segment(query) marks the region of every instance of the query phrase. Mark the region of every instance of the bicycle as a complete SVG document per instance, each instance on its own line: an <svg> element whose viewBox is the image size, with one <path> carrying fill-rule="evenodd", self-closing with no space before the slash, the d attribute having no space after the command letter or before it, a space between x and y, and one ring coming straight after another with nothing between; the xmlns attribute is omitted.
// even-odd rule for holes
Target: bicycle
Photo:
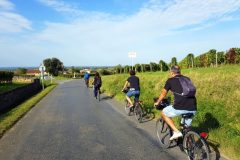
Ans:
<svg viewBox="0 0 240 160"><path fill-rule="evenodd" d="M132 115L130 114L133 113L134 115L136 120L140 123L142 123L144 114L143 109L143 102L138 100L139 99L135 99L134 97L134 103L132 107L130 107L130 103L126 100L125 101L125 111L128 116ZM126 94L128 92L129 88L128 88L122 92Z"/></svg>
<svg viewBox="0 0 240 160"><path fill-rule="evenodd" d="M156 123L156 131L158 139L159 142L161 147L165 149L169 148L172 146L179 146L181 150L185 152L187 155L189 160L210 160L210 150L206 140L208 136L206 132L198 133L190 129L190 127L186 125L185 121L187 120L185 119L193 118L194 114L192 113L188 113L186 114L182 114L182 119L181 117L180 125L181 129L180 130L183 135L183 137L172 141L170 141L170 137L172 136L173 132L172 130L162 118L159 118ZM157 110L161 110L169 105L170 105L170 103L169 99L164 99L160 104L159 106L155 106Z"/></svg>
<svg viewBox="0 0 240 160"><path fill-rule="evenodd" d="M97 92L97 94L95 98L99 100L97 101L100 101L100 96L101 92L99 87L97 87L95 88L93 85L94 89L98 89L97 90L96 94Z"/></svg>
<svg viewBox="0 0 240 160"><path fill-rule="evenodd" d="M84 79L85 81L86 87L89 88L89 79Z"/></svg>

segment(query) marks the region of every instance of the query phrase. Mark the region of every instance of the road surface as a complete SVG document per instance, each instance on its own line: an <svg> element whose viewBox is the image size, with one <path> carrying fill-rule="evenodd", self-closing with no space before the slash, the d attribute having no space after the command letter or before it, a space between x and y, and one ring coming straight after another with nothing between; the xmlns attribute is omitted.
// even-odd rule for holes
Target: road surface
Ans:
<svg viewBox="0 0 240 160"><path fill-rule="evenodd" d="M156 140L154 128L155 122L152 121L141 124L136 123L133 118L126 116L123 112L123 108L119 103L112 99L105 97L99 102L92 97L92 88L86 88L82 80L74 80L62 83L42 100L23 118L11 129L4 135L0 141L0 159L3 160L170 160L177 159L182 160L188 158L177 148L165 151L160 148Z"/></svg>

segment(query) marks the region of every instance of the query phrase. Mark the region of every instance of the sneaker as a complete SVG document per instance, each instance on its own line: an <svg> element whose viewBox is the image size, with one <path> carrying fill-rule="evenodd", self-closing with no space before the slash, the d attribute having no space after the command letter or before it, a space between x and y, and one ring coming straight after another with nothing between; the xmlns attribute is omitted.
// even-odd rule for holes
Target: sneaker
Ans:
<svg viewBox="0 0 240 160"><path fill-rule="evenodd" d="M135 105L130 105L127 107L131 108Z"/></svg>
<svg viewBox="0 0 240 160"><path fill-rule="evenodd" d="M181 132L179 131L175 132L174 130L172 137L170 137L170 141L171 141L178 138L183 136Z"/></svg>

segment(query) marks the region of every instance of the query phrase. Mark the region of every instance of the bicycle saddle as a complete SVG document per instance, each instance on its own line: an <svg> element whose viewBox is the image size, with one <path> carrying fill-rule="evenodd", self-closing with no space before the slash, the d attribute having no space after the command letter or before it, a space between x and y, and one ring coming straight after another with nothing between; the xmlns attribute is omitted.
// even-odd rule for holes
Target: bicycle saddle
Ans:
<svg viewBox="0 0 240 160"><path fill-rule="evenodd" d="M187 114L182 114L182 118L191 118L195 115L192 113L185 113Z"/></svg>

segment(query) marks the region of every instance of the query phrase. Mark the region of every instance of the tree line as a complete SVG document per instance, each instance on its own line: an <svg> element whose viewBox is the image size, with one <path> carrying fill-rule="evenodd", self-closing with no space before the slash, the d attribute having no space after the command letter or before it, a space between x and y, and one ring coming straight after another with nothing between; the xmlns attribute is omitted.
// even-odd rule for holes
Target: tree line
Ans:
<svg viewBox="0 0 240 160"><path fill-rule="evenodd" d="M172 58L170 63L168 63L162 60L159 61L159 63L151 62L148 64L136 64L133 66L125 65L127 66L118 65L114 67L114 72L117 73L127 73L132 69L138 72L145 72L164 71L168 71L170 67L174 65L178 65L182 68L190 68L211 67L217 67L218 65L231 64L239 64L240 62L240 48L230 48L227 52L221 51L217 52L217 50L213 49L210 50L200 55L195 57L193 53L189 53L185 58L178 63L176 56Z"/></svg>

